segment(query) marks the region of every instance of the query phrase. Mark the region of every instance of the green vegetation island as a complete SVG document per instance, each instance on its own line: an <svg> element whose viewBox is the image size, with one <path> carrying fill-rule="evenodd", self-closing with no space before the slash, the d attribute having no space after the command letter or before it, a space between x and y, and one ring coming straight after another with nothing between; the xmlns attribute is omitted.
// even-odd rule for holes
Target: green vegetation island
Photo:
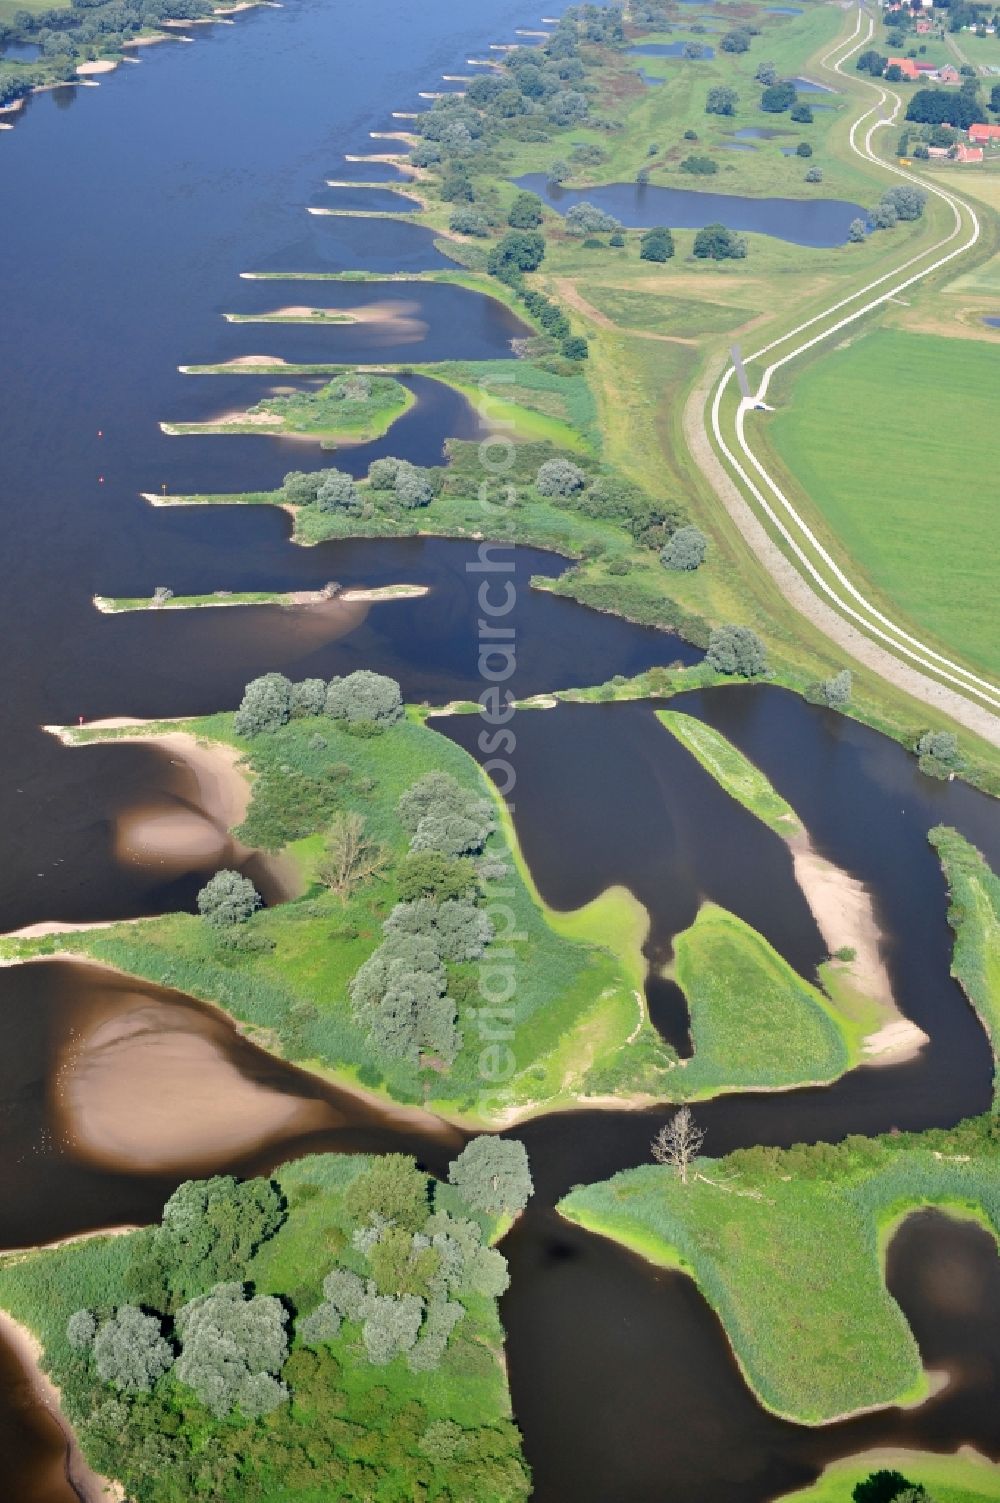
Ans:
<svg viewBox="0 0 1000 1503"><path fill-rule="evenodd" d="M484 1503L524 1503L531 1487L511 1412L496 1301L508 1283L506 1259L491 1245L523 1208L533 1187L523 1146L480 1137L453 1161L447 1181L432 1181L404 1156L312 1155L278 1167L270 1178L240 1180L228 1175L184 1182L167 1201L160 1224L114 1236L97 1234L55 1248L0 1256L0 1304L43 1344L43 1364L90 1467L146 1503L183 1503L200 1494L223 1503L318 1503L335 1489L339 1500L474 1497Z"/></svg>

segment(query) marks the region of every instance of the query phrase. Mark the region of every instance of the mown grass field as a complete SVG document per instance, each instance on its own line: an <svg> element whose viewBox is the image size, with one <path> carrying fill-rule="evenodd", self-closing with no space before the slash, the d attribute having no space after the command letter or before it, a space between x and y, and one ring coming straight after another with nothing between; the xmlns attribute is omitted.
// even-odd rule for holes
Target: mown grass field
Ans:
<svg viewBox="0 0 1000 1503"><path fill-rule="evenodd" d="M996 524L989 478L1000 470L1000 431L994 419L998 354L983 342L880 330L860 335L802 371L778 395L779 410L766 420L768 442L795 478L795 494L808 497L807 510L818 513L826 531L885 603L951 652L985 673L1000 674L1000 634L991 629L999 585L996 550L988 545Z"/></svg>
<svg viewBox="0 0 1000 1503"><path fill-rule="evenodd" d="M675 938L673 972L689 1004L694 1057L675 1073L672 1094L680 1098L707 1097L730 1089L778 1089L832 1081L845 1072L858 1057L861 1036L858 1026L839 1014L824 993L801 978L758 932L731 913L713 904L704 904L692 926Z"/></svg>
<svg viewBox="0 0 1000 1503"><path fill-rule="evenodd" d="M245 743L233 734L231 714L185 723L181 728L208 740L230 742L246 752L255 777L250 812L239 833L250 845L289 849L304 873L307 888L302 898L259 912L247 927L254 945L247 953L220 948L207 924L190 914L174 914L139 925L122 924L48 939L4 942L5 954L26 955L71 950L215 1003L254 1029L266 1046L348 1084L360 1083L403 1101L423 1101L443 1115L475 1124L483 1090L478 1064L482 1042L472 1020L462 1025L463 1007L477 1004L477 965L456 966L463 992L458 1009L464 1044L448 1074L421 1071L404 1061L381 1059L351 1013L347 984L382 939L381 924L399 897L392 866L406 851L409 837L395 813L399 796L427 771L444 770L482 798L493 794L472 757L421 722L406 720L376 737L359 740L326 718L294 720L280 730ZM631 1035L661 1074L671 1059L647 1020L637 1028L637 921L614 902L612 923L600 903L567 920L564 934L548 921L512 852L510 826L502 817L485 850L510 868L508 902L514 913L516 991L513 1005L518 1073L490 1095L494 1112L521 1113L571 1101L587 1089L587 1074L617 1059ZM338 809L361 813L369 836L383 845L390 859L384 878L357 888L345 903L313 879L323 831Z"/></svg>
<svg viewBox="0 0 1000 1503"><path fill-rule="evenodd" d="M928 1390L915 1340L901 1312L884 1287L883 1260L887 1230L906 1212L931 1204L976 1218L1000 1237L1000 1159L984 1122L970 1122L951 1131L787 1149L757 1148L736 1152L721 1160L700 1159L686 1186L673 1170L651 1164L620 1173L608 1181L574 1190L558 1206L566 1218L623 1244L658 1264L689 1271L721 1319L749 1384L770 1409L803 1422L822 1423L856 1410L920 1397Z"/></svg>
<svg viewBox="0 0 1000 1503"><path fill-rule="evenodd" d="M969 998L990 1038L997 1067L994 1092L1000 1095L1000 878L992 871L980 852L955 830L939 825L929 832L929 838L938 854L949 890L950 904L948 919L955 933L952 972Z"/></svg>
<svg viewBox="0 0 1000 1503"><path fill-rule="evenodd" d="M704 722L678 711L656 711L656 717L682 744L724 789L732 797L778 834L787 839L801 832L801 826L794 811L760 770L720 733Z"/></svg>

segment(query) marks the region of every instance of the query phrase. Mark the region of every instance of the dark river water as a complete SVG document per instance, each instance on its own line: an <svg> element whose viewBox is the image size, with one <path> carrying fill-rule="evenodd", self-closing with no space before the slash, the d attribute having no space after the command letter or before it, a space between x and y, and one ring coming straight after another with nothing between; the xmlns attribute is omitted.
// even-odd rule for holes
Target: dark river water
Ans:
<svg viewBox="0 0 1000 1503"><path fill-rule="evenodd" d="M696 229L717 221L734 231L763 233L804 247L828 247L845 244L852 219L866 215L862 206L843 200L752 197L693 189L664 187L652 184L619 183L574 190L550 183L544 173L530 173L517 178L518 186L541 195L557 212L564 213L577 203L585 201L616 217L625 227L636 228L664 225L672 229Z"/></svg>
<svg viewBox="0 0 1000 1503"><path fill-rule="evenodd" d="M480 692L473 547L430 539L292 547L287 516L271 509L151 509L138 493L266 489L291 468L333 462L360 474L379 453L436 463L448 437L478 437L476 417L458 395L422 377L407 378L418 402L382 441L337 453L274 438L166 437L160 420L200 421L299 378L183 375L177 367L262 353L293 362L507 358L522 326L502 305L456 288L405 282L247 281L241 271L411 273L448 264L417 224L306 215L306 206L361 206L363 190L326 188L326 180L402 182L392 166L344 161L343 156L393 148L367 134L397 128L390 111L418 108L420 93L537 18L518 0L485 0L471 12L439 0L414 8L384 0L349 9L298 0L198 32L195 46L161 45L92 88L36 97L0 143L5 202L0 495L4 526L0 680L4 718L0 931L45 919L98 920L190 906L205 865L166 870L120 859L117 831L134 809L190 807L184 775L152 748L108 745L68 751L39 726L105 715L168 716L234 706L248 677L273 668L301 677L372 666L398 677L408 699L439 701ZM760 1503L811 1478L828 1459L879 1443L1000 1451L995 1418L999 1347L997 1256L985 1235L929 1215L910 1220L892 1244L889 1283L915 1329L926 1363L960 1375L931 1403L813 1432L769 1417L746 1390L717 1321L693 1286L559 1222L551 1205L569 1187L643 1160L663 1112L587 1112L549 1117L519 1130L531 1153L538 1195L506 1244L514 1280L503 1305L514 1402L544 1503ZM0 1120L4 1157L0 1246L20 1247L103 1225L152 1219L179 1178L217 1168L254 1173L303 1150L407 1150L440 1172L460 1135L371 1108L260 1053L215 1012L178 994L55 961L0 972ZM925 830L946 819L1000 860L995 806L965 786L930 783L897 746L776 690L730 689L685 697L682 707L718 726L763 767L800 813L820 850L873 887L897 996L932 1041L910 1064L857 1071L829 1090L727 1098L698 1109L711 1151L952 1122L988 1105L991 1067L986 1040L950 976L943 884ZM570 908L621 881L650 909L649 961L659 963L707 896L743 915L807 975L825 953L781 843L725 797L640 704L523 712L517 722L515 822L538 886L553 905ZM529 589L530 576L559 574L563 560L524 548L516 557L517 693L590 683L698 654L676 639ZM227 610L102 617L91 608L93 594L312 588L332 578L354 585L414 581L431 587L427 598L370 608L346 633L307 611ZM17 1503L62 1503L58 1437L0 1348L0 1469ZM137 1106L130 1126L106 1107L118 1084L159 1103L183 1081L182 1105L202 1127L198 1144L161 1132ZM837 243L846 205L792 204L782 220L770 230L806 245ZM354 310L362 322L321 327L226 323L222 314L269 312L292 304ZM650 1007L661 1030L684 1048L687 1018L673 988L650 983ZM473 750L477 722L455 716L437 727ZM976 1298L956 1308L956 1280Z"/></svg>

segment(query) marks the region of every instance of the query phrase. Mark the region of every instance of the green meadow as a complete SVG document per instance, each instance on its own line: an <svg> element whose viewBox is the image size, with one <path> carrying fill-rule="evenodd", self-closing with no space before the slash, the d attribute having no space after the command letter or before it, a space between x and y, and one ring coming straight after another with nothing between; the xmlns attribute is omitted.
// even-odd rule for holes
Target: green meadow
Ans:
<svg viewBox="0 0 1000 1503"><path fill-rule="evenodd" d="M1000 472L1000 428L995 421L997 352L984 342L886 330L856 336L811 365L774 394L779 411L766 419L768 441L795 479L794 496L807 498L806 514L818 516L823 529L891 611L901 610L913 625L972 666L993 675L1000 673L1000 637L984 629L997 602L996 550L987 546L996 522L988 477Z"/></svg>

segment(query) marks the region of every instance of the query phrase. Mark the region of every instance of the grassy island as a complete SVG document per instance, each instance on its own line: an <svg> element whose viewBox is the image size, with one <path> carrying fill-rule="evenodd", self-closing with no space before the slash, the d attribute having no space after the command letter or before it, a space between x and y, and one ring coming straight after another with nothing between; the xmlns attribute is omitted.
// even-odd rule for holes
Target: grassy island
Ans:
<svg viewBox="0 0 1000 1503"><path fill-rule="evenodd" d="M166 1205L161 1225L119 1236L88 1238L53 1249L0 1257L0 1305L41 1341L44 1361L90 1465L148 1503L184 1503L201 1494L224 1503L317 1503L330 1497L363 1503L407 1497L475 1497L478 1503L523 1503L530 1483L511 1416L496 1298L507 1285L506 1259L490 1245L527 1197L531 1184L524 1155L502 1153L503 1189L497 1199L483 1194L481 1153L473 1143L451 1168L457 1187L430 1181L407 1159L314 1155L279 1167L270 1180L237 1181L227 1176L184 1183Z"/></svg>
<svg viewBox="0 0 1000 1503"><path fill-rule="evenodd" d="M949 890L951 904L948 917L955 934L952 973L961 984L990 1038L998 1068L996 1090L1000 1094L1000 880L977 850L956 831L939 825L929 832L929 838L938 854Z"/></svg>
<svg viewBox="0 0 1000 1503"><path fill-rule="evenodd" d="M928 1390L913 1335L884 1285L883 1258L890 1232L908 1212L930 1205L976 1219L1000 1238L1000 1168L994 1119L981 1119L945 1132L848 1139L842 1144L780 1150L760 1147L735 1152L720 1160L698 1159L685 1185L672 1168L653 1164L620 1173L607 1182L574 1190L558 1206L565 1218L625 1245L656 1264L689 1272L721 1319L748 1382L768 1408L793 1419L820 1424L851 1412L921 1398Z"/></svg>
<svg viewBox="0 0 1000 1503"><path fill-rule="evenodd" d="M323 447L334 447L338 444L369 442L383 435L414 402L413 394L393 377L356 373L335 379L316 391L295 391L267 396L243 413L230 413L212 421L189 423L161 423L162 430L169 435L270 433L320 438Z"/></svg>
<svg viewBox="0 0 1000 1503"><path fill-rule="evenodd" d="M800 833L801 827L794 811L776 791L765 776L724 737L707 724L680 712L659 710L657 717L729 794L786 840Z"/></svg>

